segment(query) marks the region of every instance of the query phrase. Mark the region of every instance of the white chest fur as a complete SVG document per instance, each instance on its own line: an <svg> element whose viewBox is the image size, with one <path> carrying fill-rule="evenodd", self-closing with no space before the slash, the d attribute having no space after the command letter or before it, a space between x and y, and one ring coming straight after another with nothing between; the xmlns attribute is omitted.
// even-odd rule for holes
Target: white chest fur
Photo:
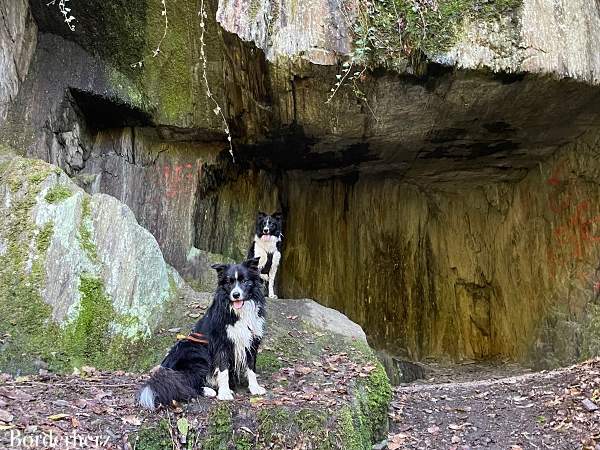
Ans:
<svg viewBox="0 0 600 450"><path fill-rule="evenodd" d="M258 315L258 308L254 301L250 300L245 302L243 307L239 310L234 311L240 316L236 323L232 325L227 325L226 331L228 338L233 342L235 361L235 371L239 373L245 373L246 365L246 353L250 348L255 337L262 338L264 330L264 318Z"/></svg>
<svg viewBox="0 0 600 450"><path fill-rule="evenodd" d="M268 254L273 254L277 252L277 243L282 239L279 237L269 235L267 239L256 236L254 238L254 256L259 258L259 267L261 268L265 266L267 262L268 258Z"/></svg>

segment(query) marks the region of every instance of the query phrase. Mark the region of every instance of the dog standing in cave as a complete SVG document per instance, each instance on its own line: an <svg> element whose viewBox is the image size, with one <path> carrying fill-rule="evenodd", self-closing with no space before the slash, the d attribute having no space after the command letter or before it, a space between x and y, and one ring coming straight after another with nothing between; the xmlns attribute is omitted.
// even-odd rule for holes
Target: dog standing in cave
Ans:
<svg viewBox="0 0 600 450"><path fill-rule="evenodd" d="M256 226L254 238L248 253L248 259L259 258L259 267L261 274L261 278L267 283L268 297L273 298L277 298L274 287L276 274L281 260L282 242L283 235L282 232L282 214L278 212L268 215L259 211L256 221Z"/></svg>

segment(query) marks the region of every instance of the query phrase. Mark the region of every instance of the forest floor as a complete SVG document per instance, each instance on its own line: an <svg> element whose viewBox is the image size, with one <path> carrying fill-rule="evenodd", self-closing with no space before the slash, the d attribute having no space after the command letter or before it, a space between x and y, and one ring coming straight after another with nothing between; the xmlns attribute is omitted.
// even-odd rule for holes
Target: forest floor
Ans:
<svg viewBox="0 0 600 450"><path fill-rule="evenodd" d="M600 358L562 369L515 375L520 369L516 366L455 366L453 370L434 370L430 378L396 388L390 411L391 429L385 448L392 449L508 449L512 450L531 449L555 449L566 450L585 449L600 450Z"/></svg>
<svg viewBox="0 0 600 450"><path fill-rule="evenodd" d="M509 364L488 365L465 364L448 367L429 364L426 379L396 387L389 413L391 430L387 440L375 447L386 449L502 449L519 450L523 449L600 450L600 358L562 369L525 374L522 367ZM135 403L135 393L146 376L115 372L103 372L85 367L80 374L58 375L50 373L16 378L0 372L0 449L37 448L105 448L130 450L136 447L133 438L144 425L154 424L163 417L177 429L176 422L183 414L192 411L198 427L208 426L211 399L202 399L188 406L164 411L159 415L141 410ZM321 354L312 368L298 365L298 361L283 361L283 366L262 374L265 385L272 394L262 402L243 394L234 401L242 410L268 407L267 403L288 404L301 408L323 403L333 410L344 395L344 383L356 377L368 376L366 371L332 349ZM328 377L333 383L310 390L309 373L323 369L334 370ZM314 335L307 336L303 347L309 347ZM303 335L297 331L292 342L296 343ZM298 316L282 317L292 324ZM247 428L241 427L233 432L247 433ZM174 443L182 436L172 435ZM289 448L311 448L304 445ZM281 388L282 379L287 388ZM273 448L286 448L274 444Z"/></svg>
<svg viewBox="0 0 600 450"><path fill-rule="evenodd" d="M483 367L463 366L450 370L439 369L426 380L396 388L390 410L391 430L387 440L381 447L391 449L566 449L600 449L600 407L600 365L599 359L562 369L514 376L515 366ZM93 448L97 437L100 448L132 449L128 436L137 431L143 422L157 420L153 413L142 412L135 404L134 393L144 377L118 372L97 372L90 368L90 372L77 375L61 376L49 374L16 379L4 374L0 385L0 448L82 448L72 439L88 439L86 447ZM62 439L62 446L53 447L43 442L21 441L25 435L40 439L52 435L54 439ZM245 402L249 407L261 407L248 402L248 396L239 396L235 402ZM165 414L173 422L177 421L178 413L176 409ZM202 417L202 405L205 400L193 407L197 416ZM486 379L473 380L484 375Z"/></svg>

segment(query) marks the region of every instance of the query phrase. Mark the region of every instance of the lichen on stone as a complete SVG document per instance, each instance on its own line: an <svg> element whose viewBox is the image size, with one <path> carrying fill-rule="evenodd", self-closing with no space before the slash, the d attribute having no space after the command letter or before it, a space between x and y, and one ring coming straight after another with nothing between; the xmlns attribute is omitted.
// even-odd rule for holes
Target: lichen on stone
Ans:
<svg viewBox="0 0 600 450"><path fill-rule="evenodd" d="M15 373L31 373L42 367L61 372L83 365L93 365L101 369L145 370L156 363L172 343L172 337L163 333L146 333L147 325L141 326L139 321L158 322L157 327L168 328L180 323L183 314L176 301L179 297L177 286L173 283L164 292L164 303L152 304L152 311L143 311L148 315L154 314L157 319L117 311L116 305L127 304L128 298L119 298L119 303L107 293L102 267L98 260L91 220L91 197L79 190L56 168L43 162L16 157L2 167L0 173L0 193L3 197L0 218L0 307L4 311L0 318L0 327L6 335L0 350L0 370ZM68 192L73 201L59 201ZM50 198L55 202L50 205L45 194L55 192ZM58 281L53 275L55 268L62 274ZM149 249L155 249L156 243L148 240ZM49 254L58 261L46 261ZM58 293L62 298L58 299L49 293ZM149 239L148 235L140 235L139 239ZM162 314L162 306L170 314ZM56 282L62 285L56 290Z"/></svg>

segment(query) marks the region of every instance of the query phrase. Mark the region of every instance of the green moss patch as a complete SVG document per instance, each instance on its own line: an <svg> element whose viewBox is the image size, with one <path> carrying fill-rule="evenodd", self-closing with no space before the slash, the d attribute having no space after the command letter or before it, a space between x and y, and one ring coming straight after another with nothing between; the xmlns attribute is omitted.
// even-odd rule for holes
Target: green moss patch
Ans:
<svg viewBox="0 0 600 450"><path fill-rule="evenodd" d="M463 30L465 19L481 22L493 20L507 14L521 6L523 0L501 0L497 1L477 0L435 0L431 2L416 0L378 0L374 2L359 2L359 13L354 27L355 37L355 45L354 58L356 62L368 65L372 63L388 66L399 58L417 56L421 54L436 55L448 50L458 39Z"/></svg>
<svg viewBox="0 0 600 450"><path fill-rule="evenodd" d="M228 444L233 437L232 418L231 411L227 403L219 403L217 407L212 410L208 420L208 427L206 437L202 442L201 448L205 450L228 450Z"/></svg>
<svg viewBox="0 0 600 450"><path fill-rule="evenodd" d="M0 369L13 372L37 370L37 362L55 350L55 339L60 330L50 322L51 308L42 299L40 293L45 277L43 270L46 253L53 231L53 225L49 222L40 231L30 219L30 214L40 190L40 184L50 173L50 166L39 161L14 158L0 175L0 183L5 184L14 195L10 214L0 217L0 233L8 242L6 250L0 257L0 308L3 312L0 316L0 329L4 331L0 348ZM32 254L31 245L34 241L37 254Z"/></svg>
<svg viewBox="0 0 600 450"><path fill-rule="evenodd" d="M72 364L77 367L87 363L94 365L98 363L97 359L109 346L111 338L110 325L116 315L111 301L104 292L104 288L101 280L92 276L85 275L80 278L79 289L81 296L77 317L75 321L68 325L65 331L65 348L70 356Z"/></svg>
<svg viewBox="0 0 600 450"><path fill-rule="evenodd" d="M46 202L51 204L58 203L72 196L73 193L72 190L65 186L60 184L57 184L51 188L48 192L45 197Z"/></svg>
<svg viewBox="0 0 600 450"><path fill-rule="evenodd" d="M282 362L278 358L276 353L270 350L264 350L258 354L256 364L257 369L260 373L269 374L276 372L283 367Z"/></svg>
<svg viewBox="0 0 600 450"><path fill-rule="evenodd" d="M589 304L586 311L586 315L582 332L582 358L590 358L600 356L600 304Z"/></svg>
<svg viewBox="0 0 600 450"><path fill-rule="evenodd" d="M82 210L78 236L81 247L91 261L96 262L98 258L96 245L93 241L91 227L91 219L90 198L86 196L83 200L82 205Z"/></svg>
<svg viewBox="0 0 600 450"><path fill-rule="evenodd" d="M142 427L138 432L136 436L134 448L141 450L163 450L172 448L172 443L169 424L166 419L161 419L157 425L147 425Z"/></svg>

